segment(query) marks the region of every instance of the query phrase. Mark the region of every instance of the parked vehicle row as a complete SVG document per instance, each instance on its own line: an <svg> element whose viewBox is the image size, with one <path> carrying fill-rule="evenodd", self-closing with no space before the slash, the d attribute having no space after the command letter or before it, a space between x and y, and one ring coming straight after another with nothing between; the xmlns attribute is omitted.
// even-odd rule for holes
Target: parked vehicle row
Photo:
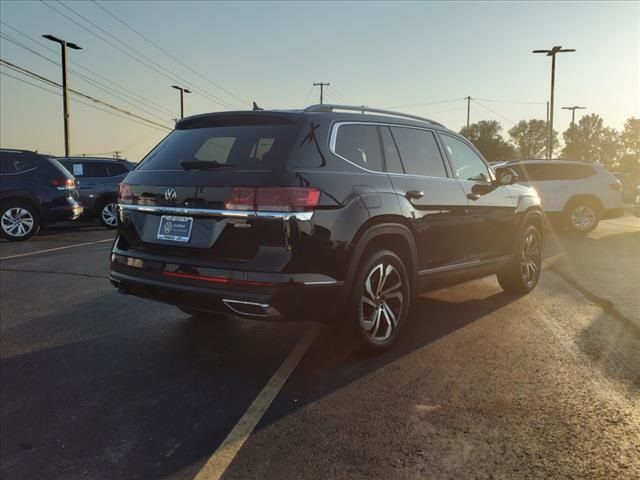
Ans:
<svg viewBox="0 0 640 480"><path fill-rule="evenodd" d="M522 160L496 164L497 168L507 166L517 173L521 184L534 187L541 198L543 208L548 219L557 225L565 226L577 232L588 233L596 228L600 220L620 217L624 213L623 190L621 182L601 164L574 161L556 160Z"/></svg>
<svg viewBox="0 0 640 480"><path fill-rule="evenodd" d="M72 221L81 218L97 218L106 228L115 228L116 224L115 208L117 195L117 186L134 166L131 162L109 159L85 158L57 158L25 150L0 149L0 232L4 238L13 241L28 240L44 226L59 222Z"/></svg>

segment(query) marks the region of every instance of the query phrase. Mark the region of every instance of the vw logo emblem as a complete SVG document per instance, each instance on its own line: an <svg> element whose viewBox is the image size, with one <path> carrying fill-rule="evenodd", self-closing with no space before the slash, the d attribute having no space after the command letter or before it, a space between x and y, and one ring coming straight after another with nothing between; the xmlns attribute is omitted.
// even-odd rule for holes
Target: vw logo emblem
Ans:
<svg viewBox="0 0 640 480"><path fill-rule="evenodd" d="M164 196L166 200L172 203L175 202L175 201L177 197L177 193L175 189L173 188L168 188L165 192Z"/></svg>

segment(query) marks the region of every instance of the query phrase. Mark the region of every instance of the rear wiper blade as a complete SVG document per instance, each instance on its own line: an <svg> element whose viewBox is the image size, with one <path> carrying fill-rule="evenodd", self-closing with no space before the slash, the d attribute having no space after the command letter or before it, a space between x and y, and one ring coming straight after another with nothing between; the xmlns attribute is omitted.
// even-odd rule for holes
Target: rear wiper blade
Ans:
<svg viewBox="0 0 640 480"><path fill-rule="evenodd" d="M216 162L214 161L183 161L179 164L186 170L203 170L223 168L235 168L235 165Z"/></svg>

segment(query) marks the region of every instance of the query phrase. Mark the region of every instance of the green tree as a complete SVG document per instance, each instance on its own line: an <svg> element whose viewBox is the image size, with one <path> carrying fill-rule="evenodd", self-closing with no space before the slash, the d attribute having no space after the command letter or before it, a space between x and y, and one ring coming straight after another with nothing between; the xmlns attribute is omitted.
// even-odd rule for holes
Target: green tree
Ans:
<svg viewBox="0 0 640 480"><path fill-rule="evenodd" d="M590 114L582 117L577 125L572 125L563 134L565 146L562 152L563 158L575 160L579 160L603 163L608 166L612 166L617 159L619 152L619 136L615 129L605 127L602 118L596 114Z"/></svg>
<svg viewBox="0 0 640 480"><path fill-rule="evenodd" d="M543 120L532 119L527 121L523 120L508 131L510 137L516 148L518 159L528 159L545 158L548 139L548 124ZM554 130L553 141L553 152L559 147L558 132Z"/></svg>
<svg viewBox="0 0 640 480"><path fill-rule="evenodd" d="M493 162L509 160L515 159L516 155L515 148L509 143L504 140L501 135L502 128L498 121L488 121L484 120L470 125L469 128L463 127L460 132L464 136L469 139L488 161Z"/></svg>
<svg viewBox="0 0 640 480"><path fill-rule="evenodd" d="M617 169L629 173L638 181L640 180L640 119L632 117L625 122L624 128L620 136L620 145L621 155L618 162Z"/></svg>

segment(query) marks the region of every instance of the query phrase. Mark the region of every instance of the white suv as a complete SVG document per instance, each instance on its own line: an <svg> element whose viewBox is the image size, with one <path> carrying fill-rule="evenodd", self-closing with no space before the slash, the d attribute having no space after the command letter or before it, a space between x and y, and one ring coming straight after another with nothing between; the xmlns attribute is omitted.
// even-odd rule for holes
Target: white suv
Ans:
<svg viewBox="0 0 640 480"><path fill-rule="evenodd" d="M602 164L562 160L523 160L504 163L495 166L509 166L519 175L518 183L534 187L540 196L548 220L555 220L575 231L587 233L596 228L600 220L623 216L624 208L620 183Z"/></svg>

